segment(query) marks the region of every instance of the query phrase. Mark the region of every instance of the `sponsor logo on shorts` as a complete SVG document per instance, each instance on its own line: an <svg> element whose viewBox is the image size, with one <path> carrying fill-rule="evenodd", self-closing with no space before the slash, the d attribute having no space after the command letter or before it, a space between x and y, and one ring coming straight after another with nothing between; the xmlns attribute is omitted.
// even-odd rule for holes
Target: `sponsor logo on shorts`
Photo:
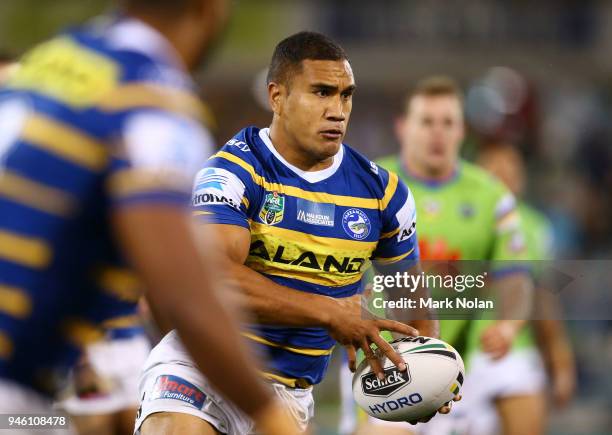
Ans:
<svg viewBox="0 0 612 435"><path fill-rule="evenodd" d="M401 372L395 366L384 369L385 378L382 380L378 379L375 373L370 372L362 376L361 380L362 390L364 394L370 396L387 397L411 382L410 374L408 370Z"/></svg>
<svg viewBox="0 0 612 435"><path fill-rule="evenodd" d="M312 202L298 197L297 202L297 220L308 224L321 226L334 227L334 219L335 205L333 204Z"/></svg>
<svg viewBox="0 0 612 435"><path fill-rule="evenodd" d="M199 409L203 407L205 400L207 396L199 389L194 385L187 381L177 376L169 375L162 375L157 378L153 391L152 400L161 399L168 399L181 401L191 405Z"/></svg>

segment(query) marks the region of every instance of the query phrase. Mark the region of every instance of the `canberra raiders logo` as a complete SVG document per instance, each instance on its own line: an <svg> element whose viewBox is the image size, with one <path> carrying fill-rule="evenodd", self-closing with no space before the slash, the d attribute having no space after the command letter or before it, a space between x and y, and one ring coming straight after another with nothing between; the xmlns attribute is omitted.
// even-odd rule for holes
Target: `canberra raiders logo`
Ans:
<svg viewBox="0 0 612 435"><path fill-rule="evenodd" d="M283 220L284 212L285 198L278 193L279 192L274 191L274 192L266 194L265 200L261 210L259 214L260 219L265 223L269 225L274 225L279 223Z"/></svg>

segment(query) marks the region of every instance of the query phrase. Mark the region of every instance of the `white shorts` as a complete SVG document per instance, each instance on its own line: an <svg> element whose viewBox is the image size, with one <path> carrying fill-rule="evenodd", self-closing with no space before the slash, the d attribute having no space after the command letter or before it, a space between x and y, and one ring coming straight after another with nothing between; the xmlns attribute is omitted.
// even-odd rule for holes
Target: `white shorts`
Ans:
<svg viewBox="0 0 612 435"><path fill-rule="evenodd" d="M141 425L148 416L161 412L172 412L189 414L200 418L208 422L219 432L229 435L245 435L254 434L254 425L251 419L230 402L223 398L210 384L195 366L182 346L176 334L173 330L152 350L141 378L139 387L141 402L136 421L135 434L139 435ZM272 383L275 393L288 408L302 428L306 428L314 413L314 402L311 389L293 389L277 383Z"/></svg>
<svg viewBox="0 0 612 435"><path fill-rule="evenodd" d="M520 396L534 395L544 391L546 383L546 373L538 351L534 348L516 349L503 358L495 361L485 353L474 353L461 393L463 397L461 401L453 405L453 409L450 414L437 416L428 423L417 426L419 435L448 435L453 434L490 435L499 433L500 424L495 404L496 399Z"/></svg>
<svg viewBox="0 0 612 435"><path fill-rule="evenodd" d="M87 356L95 372L110 383L111 391L107 394L100 396L81 398L73 395L60 402L57 406L70 414L79 416L105 414L110 414L124 410L137 408L139 403L138 383L145 363L151 349L148 338L143 334L129 338L106 340L91 344L87 348Z"/></svg>
<svg viewBox="0 0 612 435"><path fill-rule="evenodd" d="M546 374L538 351L533 348L515 350L500 360L493 360L485 353L476 353L473 357L461 391L462 401L453 404L452 412L447 415L437 415L430 422L414 426L404 422L389 422L369 417L370 423L379 427L389 426L408 429L421 435L445 435L454 434L487 435L496 433L499 423L495 406L495 399L507 397L536 394L544 390L546 381ZM342 415L340 420L353 423L357 420L353 417ZM352 400L352 392L344 391L342 395L343 400ZM351 413L351 407L342 406L343 413ZM343 433L349 433L352 423L343 428ZM350 383L346 382L342 383L344 389L351 388ZM344 367L342 376L347 376L348 368Z"/></svg>
<svg viewBox="0 0 612 435"><path fill-rule="evenodd" d="M11 381L0 378L0 413L5 414L52 414L57 415L57 411L53 407L51 401L36 392ZM5 435L39 435L43 433L43 429L33 430L24 429L15 430L5 429L0 429L0 434ZM44 434L71 435L75 432L69 429L45 429Z"/></svg>

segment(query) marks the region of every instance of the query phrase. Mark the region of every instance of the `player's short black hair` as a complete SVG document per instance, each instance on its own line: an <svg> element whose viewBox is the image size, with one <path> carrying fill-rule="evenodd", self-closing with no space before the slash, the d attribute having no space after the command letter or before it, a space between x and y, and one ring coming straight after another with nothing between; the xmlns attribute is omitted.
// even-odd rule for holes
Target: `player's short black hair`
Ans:
<svg viewBox="0 0 612 435"><path fill-rule="evenodd" d="M270 64L267 76L267 83L273 82L280 83L287 85L294 74L301 71L302 65L302 61L307 60L331 60L329 61L349 60L343 48L328 37L319 33L306 31L302 31L286 38L278 43L274 51Z"/></svg>
<svg viewBox="0 0 612 435"><path fill-rule="evenodd" d="M129 11L141 11L145 10L150 11L160 11L160 12L173 14L183 12L187 6L189 6L193 0L120 0L120 3Z"/></svg>

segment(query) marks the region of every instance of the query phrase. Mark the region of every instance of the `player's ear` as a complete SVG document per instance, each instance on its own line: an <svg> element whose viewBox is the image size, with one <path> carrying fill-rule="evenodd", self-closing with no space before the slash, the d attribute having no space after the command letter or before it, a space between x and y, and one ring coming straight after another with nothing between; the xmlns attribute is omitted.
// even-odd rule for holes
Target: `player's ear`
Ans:
<svg viewBox="0 0 612 435"><path fill-rule="evenodd" d="M394 130L396 138L400 143L402 142L402 138L404 134L404 131L406 127L406 122L405 117L406 116L402 115L401 116L397 116L394 121Z"/></svg>
<svg viewBox="0 0 612 435"><path fill-rule="evenodd" d="M284 91L285 91L284 86L275 82L269 82L268 85L268 98L270 106L275 115L280 115L282 111L282 103Z"/></svg>

